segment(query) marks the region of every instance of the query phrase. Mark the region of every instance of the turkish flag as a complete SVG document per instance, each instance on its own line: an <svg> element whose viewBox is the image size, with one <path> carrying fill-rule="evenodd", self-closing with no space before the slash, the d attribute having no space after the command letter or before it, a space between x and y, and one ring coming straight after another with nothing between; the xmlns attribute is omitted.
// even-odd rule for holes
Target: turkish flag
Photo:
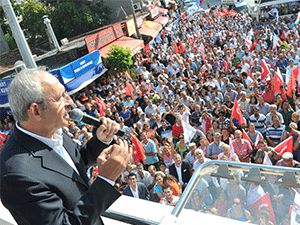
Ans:
<svg viewBox="0 0 300 225"><path fill-rule="evenodd" d="M251 143L253 142L251 140L243 128L242 133L242 139L246 139L247 140Z"/></svg>
<svg viewBox="0 0 300 225"><path fill-rule="evenodd" d="M98 110L100 114L102 117L105 116L105 111L107 106L106 105L99 97L97 100L97 102Z"/></svg>
<svg viewBox="0 0 300 225"><path fill-rule="evenodd" d="M235 99L233 108L232 109L231 115L231 119L234 125L237 126L239 125L240 126L244 124L246 124L246 122L245 118L244 118L241 110L239 105L237 101L237 99Z"/></svg>
<svg viewBox="0 0 300 225"><path fill-rule="evenodd" d="M275 222L275 216L273 208L270 197L269 193L266 193L255 202L252 205L253 212L256 214L260 211L261 207L264 206L268 208L270 215L270 219L274 224Z"/></svg>
<svg viewBox="0 0 300 225"><path fill-rule="evenodd" d="M280 71L278 67L276 72L275 72L273 81L274 83L274 92L277 93L281 93L280 87L284 84L284 82Z"/></svg>
<svg viewBox="0 0 300 225"><path fill-rule="evenodd" d="M291 136L279 144L274 148L274 151L279 154L282 155L286 152L292 152L293 150L293 137Z"/></svg>
<svg viewBox="0 0 300 225"><path fill-rule="evenodd" d="M126 86L126 89L125 94L128 95L129 95L133 98L134 98L133 89L132 85L127 81L125 82Z"/></svg>
<svg viewBox="0 0 300 225"><path fill-rule="evenodd" d="M150 53L150 47L149 42L144 48L144 50L145 54L149 55Z"/></svg>
<svg viewBox="0 0 300 225"><path fill-rule="evenodd" d="M299 67L298 67L292 71L288 84L287 89L287 95L292 98L293 96L293 92L295 88L296 90L296 80L299 74Z"/></svg>
<svg viewBox="0 0 300 225"><path fill-rule="evenodd" d="M184 20L187 18L187 12L185 12L181 14L181 19Z"/></svg>
<svg viewBox="0 0 300 225"><path fill-rule="evenodd" d="M179 42L179 53L181 53L181 54L185 52L185 48L181 40L179 40L178 44Z"/></svg>
<svg viewBox="0 0 300 225"><path fill-rule="evenodd" d="M140 142L136 136L132 135L131 134L131 139L133 147L133 153L134 163L137 164L141 161L144 163L146 158L145 153L144 147L142 143Z"/></svg>
<svg viewBox="0 0 300 225"><path fill-rule="evenodd" d="M179 53L179 49L178 48L177 43L174 43L174 51L176 54Z"/></svg>
<svg viewBox="0 0 300 225"><path fill-rule="evenodd" d="M251 46L249 51L252 52L255 48L258 42L258 39L255 39L255 40Z"/></svg>
<svg viewBox="0 0 300 225"><path fill-rule="evenodd" d="M7 134L0 132L0 145L4 144L4 142L5 142L7 138Z"/></svg>
<svg viewBox="0 0 300 225"><path fill-rule="evenodd" d="M256 148L257 146L259 141L264 139L263 138L259 133L256 138L255 143L254 144Z"/></svg>
<svg viewBox="0 0 300 225"><path fill-rule="evenodd" d="M251 46L252 48L252 43L251 36L247 36L244 40L245 40L245 44L247 47L250 52Z"/></svg>
<svg viewBox="0 0 300 225"><path fill-rule="evenodd" d="M267 64L264 59L261 61L262 72L261 75L261 81L265 80L265 78L266 78L271 74Z"/></svg>
<svg viewBox="0 0 300 225"><path fill-rule="evenodd" d="M189 45L193 45L194 43L194 38L193 37L189 37L188 41Z"/></svg>
<svg viewBox="0 0 300 225"><path fill-rule="evenodd" d="M229 65L227 61L225 60L223 60L222 63L225 71L227 71L229 69Z"/></svg>

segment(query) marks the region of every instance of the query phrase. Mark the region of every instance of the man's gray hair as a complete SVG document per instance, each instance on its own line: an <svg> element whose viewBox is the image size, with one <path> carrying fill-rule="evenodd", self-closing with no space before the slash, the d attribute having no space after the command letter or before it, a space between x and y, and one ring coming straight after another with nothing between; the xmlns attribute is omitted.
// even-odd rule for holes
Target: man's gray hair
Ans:
<svg viewBox="0 0 300 225"><path fill-rule="evenodd" d="M42 73L45 73L45 71L38 69L24 69L16 75L9 86L8 90L8 94L9 104L15 120L18 121L27 121L28 117L27 111L32 103L38 103L44 110L46 107L44 100L44 91L39 78Z"/></svg>

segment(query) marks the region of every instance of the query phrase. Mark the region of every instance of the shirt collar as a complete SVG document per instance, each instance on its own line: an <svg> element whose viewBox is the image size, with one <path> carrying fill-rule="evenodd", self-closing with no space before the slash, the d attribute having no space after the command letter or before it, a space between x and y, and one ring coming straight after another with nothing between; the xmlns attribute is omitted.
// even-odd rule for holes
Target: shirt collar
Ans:
<svg viewBox="0 0 300 225"><path fill-rule="evenodd" d="M17 129L18 129L24 133L42 142L51 148L57 147L58 146L62 146L63 144L62 128L59 128L53 136L52 138L49 138L41 136L37 134L31 132L19 126L18 121L16 124Z"/></svg>

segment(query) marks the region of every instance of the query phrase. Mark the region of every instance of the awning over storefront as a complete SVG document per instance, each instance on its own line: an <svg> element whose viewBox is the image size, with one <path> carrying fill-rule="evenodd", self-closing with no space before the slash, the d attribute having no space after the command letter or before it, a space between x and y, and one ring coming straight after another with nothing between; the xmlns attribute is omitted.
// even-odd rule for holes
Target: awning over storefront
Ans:
<svg viewBox="0 0 300 225"><path fill-rule="evenodd" d="M159 23L163 26L165 26L168 22L169 21L168 17L164 16L160 16L154 20L154 22Z"/></svg>
<svg viewBox="0 0 300 225"><path fill-rule="evenodd" d="M105 58L106 58L110 47L113 45L115 45L130 49L131 50L133 55L134 55L138 52L144 47L144 43L143 40L136 39L129 37L124 36L120 38L106 46L100 49L101 56Z"/></svg>
<svg viewBox="0 0 300 225"><path fill-rule="evenodd" d="M168 13L168 9L163 8L159 7L158 8L159 13L163 15L167 15Z"/></svg>
<svg viewBox="0 0 300 225"><path fill-rule="evenodd" d="M151 21L146 20L146 21L143 22L142 26L139 30L140 34L153 37L154 38L158 35L162 28L162 25L159 23L158 23Z"/></svg>

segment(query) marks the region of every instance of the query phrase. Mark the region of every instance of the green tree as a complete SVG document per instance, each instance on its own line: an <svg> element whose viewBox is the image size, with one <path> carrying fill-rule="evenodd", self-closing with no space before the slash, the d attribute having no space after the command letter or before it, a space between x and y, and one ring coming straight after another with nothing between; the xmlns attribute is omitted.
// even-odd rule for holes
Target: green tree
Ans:
<svg viewBox="0 0 300 225"><path fill-rule="evenodd" d="M22 16L22 21L20 24L27 38L29 43L34 45L39 41L44 40L47 38L46 31L45 32L46 27L44 23L42 18L43 16L48 14L49 12L48 8L43 4L34 0L29 0L22 2L20 5L20 13Z"/></svg>
<svg viewBox="0 0 300 225"><path fill-rule="evenodd" d="M109 20L110 10L107 6L105 6L102 0L96 1L79 0L73 1L58 1L48 0L47 3L51 11L50 15L52 23L52 26L56 35L59 40L65 37L70 38L92 30L108 24Z"/></svg>
<svg viewBox="0 0 300 225"><path fill-rule="evenodd" d="M133 65L132 54L131 50L119 46L113 45L109 50L107 59L106 60L106 65L111 71L112 72L117 72L115 73L121 72L130 71Z"/></svg>
<svg viewBox="0 0 300 225"><path fill-rule="evenodd" d="M34 45L38 40L45 39L46 35L45 28L46 28L41 18L49 12L47 7L40 2L33 0L27 0L17 4L15 0L11 1L15 13L18 18L21 19L20 25L29 43ZM5 14L1 6L0 9L0 24L6 37L8 37L8 41L11 41L12 33L8 24L5 18Z"/></svg>

